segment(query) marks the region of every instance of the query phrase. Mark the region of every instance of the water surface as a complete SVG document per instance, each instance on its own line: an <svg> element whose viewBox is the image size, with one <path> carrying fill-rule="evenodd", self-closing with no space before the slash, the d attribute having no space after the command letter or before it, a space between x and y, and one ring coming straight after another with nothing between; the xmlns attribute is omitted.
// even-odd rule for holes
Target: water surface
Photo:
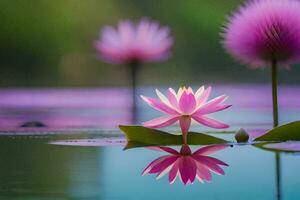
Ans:
<svg viewBox="0 0 300 200"><path fill-rule="evenodd" d="M42 199L51 200L77 199L82 200L102 200L119 199L124 200L147 199L242 199L261 200L276 199L277 190L275 156L273 152L262 150L250 145L238 145L213 154L213 156L227 163L229 167L224 168L225 176L213 175L213 180L209 183L202 184L196 181L193 185L184 186L178 178L175 183L170 185L166 176L159 180L155 180L155 175L140 176L143 170L152 160L166 154L143 148L139 148L123 151L125 143L124 137L117 129L117 124L129 124L131 118L130 99L126 89L87 89L73 90L67 89L53 90L21 90L0 90L0 111L0 199L7 200L38 200ZM235 105L230 109L213 115L218 119L230 124L231 128L224 133L214 133L215 130L193 125L191 130L212 133L216 136L231 140L235 137L231 133L242 127L253 133L252 138L271 128L272 121L271 112L271 95L269 86L261 85L251 85L233 86L216 86L213 94L216 96L224 93L230 95L229 102ZM282 199L291 200L299 198L300 175L297 171L300 167L300 159L298 154L281 154L280 182ZM295 120L300 119L300 88L284 86L280 88L281 96L279 100L281 113L280 122L284 123ZM161 115L139 101L139 122ZM37 128L25 128L20 126L29 121L39 121L47 126ZM50 142L70 139L80 146L48 144ZM142 88L139 92L150 96L155 96L152 89ZM179 127L175 126L168 129L170 131L177 131ZM87 139L83 146L80 139ZM104 138L106 142L99 142L99 138ZM200 148L194 145L193 149ZM108 143L113 138L114 142Z"/></svg>

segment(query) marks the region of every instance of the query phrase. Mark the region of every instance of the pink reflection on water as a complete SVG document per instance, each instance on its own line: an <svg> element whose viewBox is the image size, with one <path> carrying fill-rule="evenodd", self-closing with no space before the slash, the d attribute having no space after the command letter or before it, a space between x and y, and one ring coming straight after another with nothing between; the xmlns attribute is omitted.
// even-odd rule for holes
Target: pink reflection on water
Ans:
<svg viewBox="0 0 300 200"><path fill-rule="evenodd" d="M40 122L46 125L48 129L89 128L116 128L120 124L131 124L131 106L132 102L131 98L130 91L122 88L103 88L99 89L91 88L85 89L0 89L0 131L17 131L21 130L33 131L26 128L18 128L23 124L29 122ZM231 109L223 113L217 113L213 116L230 124L231 130L235 131L242 127L246 129L267 129L272 127L272 109L271 94L268 85L215 85L213 96L217 94L227 94L231 97L227 102L233 105ZM295 120L300 118L300 87L294 86L281 86L279 90L280 119L282 123ZM150 118L159 116L157 112L152 111L143 104L140 104L139 113L140 118L139 121L144 121ZM153 88L140 88L142 94L152 94ZM38 128L39 131L47 128ZM198 130L202 132L208 130Z"/></svg>
<svg viewBox="0 0 300 200"><path fill-rule="evenodd" d="M4 89L0 90L0 108L6 108L4 109L14 108L43 108L41 109L50 108L105 108L122 108L130 106L131 102L129 92L125 89L115 89L109 88L105 89L103 88L101 89Z"/></svg>
<svg viewBox="0 0 300 200"><path fill-rule="evenodd" d="M30 131L39 130L37 131L46 130L63 130L67 128L98 128L100 127L104 129L108 129L113 127L117 127L116 122L119 124L126 124L130 122L131 116L125 116L127 115L119 116L110 116L106 117L102 116L97 117L91 116L86 116L84 117L79 115L77 116L60 116L59 114L54 116L48 116L46 112L42 114L30 116L0 116L0 129L7 131ZM32 128L28 127L20 127L29 122L37 122L44 123L45 127Z"/></svg>
<svg viewBox="0 0 300 200"><path fill-rule="evenodd" d="M256 109L261 108L259 109L265 108L270 109L272 105L272 98L271 100L272 95L270 89L271 86L267 85L257 84L240 84L238 85L216 85L215 87L217 93L226 93L230 98L228 101L234 105L233 107L243 108ZM286 109L291 108L295 108L299 109L300 103L299 99L300 97L300 87L296 86L279 86L279 100L280 108Z"/></svg>
<svg viewBox="0 0 300 200"><path fill-rule="evenodd" d="M254 139L259 137L265 134L267 134L265 133L269 130L263 129L250 129L248 130L247 131L247 132L249 136L250 140L254 140Z"/></svg>
<svg viewBox="0 0 300 200"><path fill-rule="evenodd" d="M47 127L38 128L39 131L44 130L49 130L69 128L116 128L118 124L129 124L132 116L130 112L131 104L131 99L127 90L123 89L12 89L0 90L0 130L9 131L32 131L36 129L32 128L22 128L21 126L29 122L37 122L45 125Z"/></svg>
<svg viewBox="0 0 300 200"><path fill-rule="evenodd" d="M168 155L162 156L151 162L143 171L142 175L151 174L157 174L157 179L162 177L167 174L169 174L168 179L171 184L175 182L177 176L185 186L187 183L193 184L196 179L202 183L206 182L210 182L212 179L212 173L220 175L224 175L225 173L221 166L227 166L229 165L220 160L212 157L208 155L224 149L230 145L214 145L203 147L193 152L193 153L188 145L183 145L180 151L178 151L169 147L150 147L150 149L155 150L161 151L170 154Z"/></svg>

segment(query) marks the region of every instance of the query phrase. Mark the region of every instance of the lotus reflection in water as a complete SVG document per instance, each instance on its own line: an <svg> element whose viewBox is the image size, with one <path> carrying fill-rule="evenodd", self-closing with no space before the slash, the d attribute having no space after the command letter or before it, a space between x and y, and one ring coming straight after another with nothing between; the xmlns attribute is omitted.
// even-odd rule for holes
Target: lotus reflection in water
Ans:
<svg viewBox="0 0 300 200"><path fill-rule="evenodd" d="M149 164L145 169L141 175L152 174L157 174L157 178L160 178L166 174L169 173L168 179L171 184L175 182L177 176L179 177L183 184L193 184L196 179L202 183L206 182L210 182L212 179L212 173L220 175L224 175L225 173L221 166L230 166L222 161L218 159L212 157L208 155L213 153L224 149L228 147L228 145L213 145L204 147L192 152L188 145L182 145L181 149L182 150L178 151L169 147L150 147L150 149L156 150L164 152L171 154L164 156L158 158Z"/></svg>

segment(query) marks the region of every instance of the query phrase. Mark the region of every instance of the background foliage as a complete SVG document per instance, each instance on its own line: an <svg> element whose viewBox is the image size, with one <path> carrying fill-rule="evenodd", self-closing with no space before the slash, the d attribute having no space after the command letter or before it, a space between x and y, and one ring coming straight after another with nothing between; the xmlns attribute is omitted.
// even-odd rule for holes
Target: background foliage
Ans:
<svg viewBox="0 0 300 200"><path fill-rule="evenodd" d="M173 57L169 60L162 63L146 64L141 72L140 83L144 85L150 85L199 84L216 82L221 83L252 82L268 82L268 70L250 70L233 60L224 50L220 42L220 33L227 15L240 4L243 0L217 0L213 1L199 0L86 0L0 0L0 7L1 28L0 35L0 87L74 87L127 86L126 73L126 67L107 64L98 60L93 44L97 37L102 26L110 24L116 25L119 19L127 18L137 20L145 16L158 20L161 24L170 26L176 42L173 51ZM280 70L280 77L282 83L297 83L300 70L293 66L292 71Z"/></svg>

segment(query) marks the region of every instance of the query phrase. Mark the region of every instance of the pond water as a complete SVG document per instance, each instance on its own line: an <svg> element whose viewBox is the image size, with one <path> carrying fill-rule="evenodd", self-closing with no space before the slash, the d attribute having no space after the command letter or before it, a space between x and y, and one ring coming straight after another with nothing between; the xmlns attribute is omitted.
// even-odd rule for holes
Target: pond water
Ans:
<svg viewBox="0 0 300 200"><path fill-rule="evenodd" d="M7 199L80 199L187 199L276 199L276 177L274 153L263 151L251 146L233 146L217 153L213 156L225 162L230 166L224 168L225 176L213 175L212 182L203 184L197 181L192 185L185 186L177 179L174 184L170 185L166 176L158 180L152 175L140 176L143 170L153 159L166 154L143 148L132 149L124 152L121 146L105 147L78 147L53 145L47 144L47 140L34 138L15 139L1 140L0 191L0 199ZM299 178L300 158L296 155L283 154L281 158L282 170L281 190L283 199L298 199L300 194L299 187Z"/></svg>
<svg viewBox="0 0 300 200"><path fill-rule="evenodd" d="M123 136L117 129L117 125L130 123L130 98L125 89L106 89L74 90L64 89L62 90L0 90L0 113L0 199L19 200L61 199L96 200L122 199L126 200L143 199L252 199L264 200L271 199L299 199L300 174L297 172L300 167L300 159L298 154L280 154L280 166L276 165L275 153L263 150L251 145L235 145L214 153L210 156L229 164L221 168L225 171L225 175L218 175L214 173L210 182L201 183L197 181L192 184L185 185L177 178L174 184L170 184L167 175L156 181L156 174L141 176L144 169L154 160L168 153L156 151L147 148L137 148L124 151L123 148L126 142ZM216 86L212 94L217 95L225 93L231 96L229 101L234 105L232 109L213 115L218 119L230 124L231 128L222 133L194 125L191 130L195 131L208 132L216 136L228 139L233 141L234 136L233 132L242 127L250 132L252 138L262 134L266 130L271 128L271 96L268 85L249 85L235 86ZM280 96L281 123L292 121L300 118L300 87L280 87ZM144 121L160 115L140 102L138 116L140 121ZM41 122L45 127L34 128L30 127L21 127L25 122ZM140 89L140 93L155 96L151 88ZM173 126L168 131L178 131L178 126ZM198 150L201 146L190 146L193 151ZM178 150L181 147L171 147ZM110 94L104 99L105 94ZM276 194L280 191L280 197Z"/></svg>

